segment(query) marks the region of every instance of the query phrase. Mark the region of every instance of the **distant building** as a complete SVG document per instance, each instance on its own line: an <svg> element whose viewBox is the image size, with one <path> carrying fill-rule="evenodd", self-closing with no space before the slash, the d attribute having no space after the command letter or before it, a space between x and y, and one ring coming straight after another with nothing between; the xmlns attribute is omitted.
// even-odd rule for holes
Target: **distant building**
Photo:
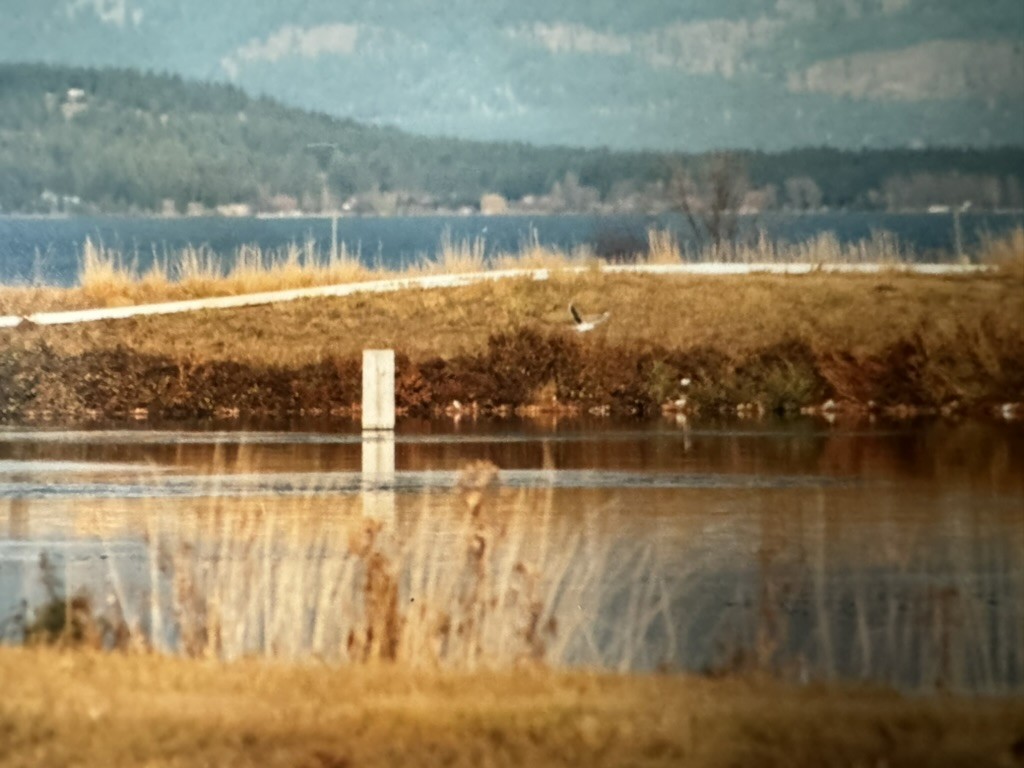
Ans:
<svg viewBox="0 0 1024 768"><path fill-rule="evenodd" d="M80 88L69 88L66 92L63 100L61 104L61 110L65 118L69 120L79 113L88 109L88 104L86 98L86 92Z"/></svg>
<svg viewBox="0 0 1024 768"><path fill-rule="evenodd" d="M300 211L299 201L296 197L282 193L278 193L270 196L262 200L260 208L263 212L275 214L294 214Z"/></svg>
<svg viewBox="0 0 1024 768"><path fill-rule="evenodd" d="M480 212L484 215L499 215L507 213L508 209L508 202L505 197L499 194L491 193L487 193L482 196L480 202Z"/></svg>
<svg viewBox="0 0 1024 768"><path fill-rule="evenodd" d="M68 212L80 208L82 204L81 198L76 195L65 195L56 193L48 189L44 189L40 195L40 201L48 208L51 213L62 212Z"/></svg>
<svg viewBox="0 0 1024 768"><path fill-rule="evenodd" d="M217 206L216 210L219 215L227 217L247 217L252 215L252 210L251 206L245 203L231 203Z"/></svg>

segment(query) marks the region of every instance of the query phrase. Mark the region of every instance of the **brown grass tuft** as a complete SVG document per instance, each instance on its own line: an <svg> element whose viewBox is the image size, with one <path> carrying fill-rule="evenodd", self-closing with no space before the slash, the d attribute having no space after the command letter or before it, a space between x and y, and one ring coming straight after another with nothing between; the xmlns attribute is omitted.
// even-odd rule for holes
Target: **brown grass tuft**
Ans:
<svg viewBox="0 0 1024 768"><path fill-rule="evenodd" d="M978 256L979 263L995 266L1003 273L1012 279L1024 282L1024 227L1018 227L1004 237L984 237Z"/></svg>

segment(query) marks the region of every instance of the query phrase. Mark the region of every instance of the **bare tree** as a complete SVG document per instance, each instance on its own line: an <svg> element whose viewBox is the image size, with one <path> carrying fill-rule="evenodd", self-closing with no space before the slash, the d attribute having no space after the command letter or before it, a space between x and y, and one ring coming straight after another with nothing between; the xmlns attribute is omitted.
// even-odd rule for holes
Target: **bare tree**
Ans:
<svg viewBox="0 0 1024 768"><path fill-rule="evenodd" d="M793 209L802 211L815 209L821 206L823 196L820 188L814 180L807 176L788 177L783 184L786 194L787 204Z"/></svg>
<svg viewBox="0 0 1024 768"><path fill-rule="evenodd" d="M680 163L673 169L669 189L671 205L685 216L696 237L703 243L708 243L716 251L724 244L735 240L739 226L739 209L749 186L745 168L741 158L734 152L716 152L705 157L692 172Z"/></svg>

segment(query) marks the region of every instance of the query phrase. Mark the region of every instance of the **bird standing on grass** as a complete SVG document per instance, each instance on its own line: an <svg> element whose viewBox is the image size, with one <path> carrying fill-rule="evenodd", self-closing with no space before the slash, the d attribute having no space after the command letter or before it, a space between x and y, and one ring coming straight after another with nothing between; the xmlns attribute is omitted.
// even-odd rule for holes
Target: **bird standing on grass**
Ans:
<svg viewBox="0 0 1024 768"><path fill-rule="evenodd" d="M600 315L590 316L584 318L577 309L574 304L570 303L569 310L575 324L575 330L581 333L589 331L606 321L610 317L610 313L606 311Z"/></svg>

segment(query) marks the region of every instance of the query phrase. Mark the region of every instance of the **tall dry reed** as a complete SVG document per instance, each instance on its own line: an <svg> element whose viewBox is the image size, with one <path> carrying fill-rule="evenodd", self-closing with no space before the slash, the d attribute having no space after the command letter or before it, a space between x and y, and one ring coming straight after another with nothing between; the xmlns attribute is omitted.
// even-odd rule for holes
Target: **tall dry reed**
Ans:
<svg viewBox="0 0 1024 768"><path fill-rule="evenodd" d="M944 689L1001 693L1024 690L1024 532L994 512L980 520L965 514L957 498L936 497L926 522L889 526L907 512L898 501L872 511L872 520L837 518L825 492L791 495L786 511L766 497L762 509L736 510L748 522L708 521L696 536L670 524L634 530L620 507L563 510L550 487L515 490L503 485L495 466L479 462L464 469L452 490L399 499L388 517L367 517L365 509L385 509L351 493L360 483L347 475L288 479L281 496L240 494L222 458L215 460L205 497L174 502L157 497L135 501L147 554L144 571L128 579L111 550L104 593L83 601L85 585L47 586L53 605L39 606L24 621L57 637L106 637L121 648L145 643L164 652L229 659L255 655L354 664L392 662L411 666L461 668L509 666L529 661L554 666L583 665L627 671L665 666L726 674L756 671L799 681L857 678L912 689ZM262 483L259 464L249 464L241 446L235 469ZM82 617L82 606L104 607L94 632ZM110 536L109 521L95 520L82 534ZM756 537L744 532L751 520L759 526ZM156 476L154 486L181 480Z"/></svg>
<svg viewBox="0 0 1024 768"><path fill-rule="evenodd" d="M994 266L1006 274L1020 280L1024 280L1024 227L1019 226L1002 237L988 236L983 237L977 255L977 259L980 263Z"/></svg>
<svg viewBox="0 0 1024 768"><path fill-rule="evenodd" d="M355 499L338 498L335 521L316 523L300 512L304 497L294 498L285 514L260 506L228 514L213 497L203 510L149 518L147 534L151 556L150 630L154 646L190 655L232 659L255 654L292 659L315 657L340 663L397 662L413 666L475 667L508 665L527 660L552 664L580 663L629 669L673 659L671 607L655 547L647 544L631 547L608 538L587 535L588 525L559 518L549 504L525 491L510 503L494 503L496 471L492 464L477 464L465 469L446 506L423 509L410 520L384 521L361 516ZM658 625L662 639L653 650L646 637ZM615 616L615 605L627 614Z"/></svg>
<svg viewBox="0 0 1024 768"><path fill-rule="evenodd" d="M488 254L484 237L456 240L450 230L444 230L435 257L425 257L399 271L367 266L358 252L350 252L343 243L334 254L323 254L313 240L271 252L250 244L238 248L232 258L226 259L206 246L189 246L153 259L152 267L141 276L138 269L139 259L87 239L82 254L78 280L89 304L119 304L143 301L259 292L426 274L479 272L491 269L539 268L560 269L600 264L592 249L582 245L569 253L542 245L535 229L521 242L517 251ZM728 243L695 251L684 248L670 230L650 229L647 252L635 255L638 261L654 264L673 264L687 262L853 264L874 263L897 265L917 260L917 254L889 232L874 232L870 238L843 244L833 233L824 233L797 244L771 240L762 232L755 242ZM969 260L984 263L1019 264L1024 231L1020 230L1002 239L986 239Z"/></svg>

